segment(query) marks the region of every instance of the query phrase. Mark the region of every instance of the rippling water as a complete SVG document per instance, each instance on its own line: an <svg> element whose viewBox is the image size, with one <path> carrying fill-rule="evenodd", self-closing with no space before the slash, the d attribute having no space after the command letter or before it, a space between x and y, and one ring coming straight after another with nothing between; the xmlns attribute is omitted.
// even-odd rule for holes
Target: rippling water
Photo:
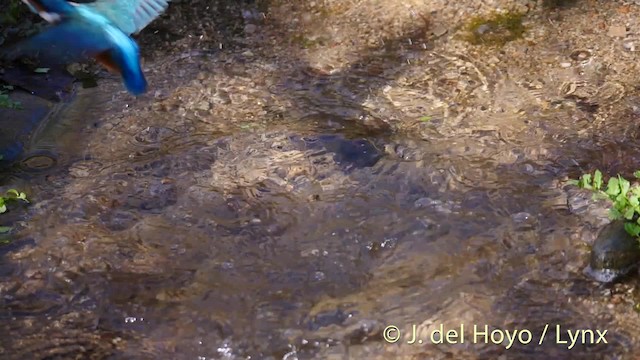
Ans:
<svg viewBox="0 0 640 360"><path fill-rule="evenodd" d="M630 172L640 152L635 142L633 98L612 100L620 110L604 132L589 106L576 110L575 100L536 92L469 56L456 53L406 48L376 63L376 57L360 53L364 64L328 74L310 71L307 63L266 60L242 61L247 55L233 52L174 60L147 70L157 92L134 100L118 93L120 83L105 80L99 88L80 91L78 98L37 133L12 178L15 184L27 186L33 203L9 246L0 247L0 352L6 359L94 358L179 359L499 358L626 358L637 346L634 304L610 303L610 294L635 291L634 287L603 287L581 274L589 256L585 238L596 230L589 221L570 213L561 180L598 167L606 173ZM526 329L532 333L532 344L463 343L407 345L413 327L424 340L442 324L444 328ZM571 350L551 340L558 336L556 324L565 329L608 329L608 345L578 345ZM393 345L383 339L382 330L389 325L399 326L402 339ZM544 95L559 102L551 107L536 102ZM547 342L537 344L546 325L550 325ZM595 99L605 106L609 96Z"/></svg>

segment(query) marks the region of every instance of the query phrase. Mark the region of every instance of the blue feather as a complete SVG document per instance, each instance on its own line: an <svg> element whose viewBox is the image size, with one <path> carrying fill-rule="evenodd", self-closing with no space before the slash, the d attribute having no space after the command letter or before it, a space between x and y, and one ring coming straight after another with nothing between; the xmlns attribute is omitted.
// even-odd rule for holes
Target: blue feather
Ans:
<svg viewBox="0 0 640 360"><path fill-rule="evenodd" d="M58 21L53 15L66 15L77 10L82 10L98 14L106 19L125 33L129 35L139 32L165 11L170 0L98 0L93 2L80 4L76 3L71 4L65 0L21 0L28 5L32 12L39 14L49 22L54 23Z"/></svg>
<svg viewBox="0 0 640 360"><path fill-rule="evenodd" d="M14 46L5 53L5 57L12 60L22 56L31 56L45 59L52 63L63 64L95 58L112 71L118 72L122 77L126 87L133 95L140 95L146 91L147 83L141 68L139 49L136 42L117 28L106 23L99 24L90 17L73 16Z"/></svg>
<svg viewBox="0 0 640 360"><path fill-rule="evenodd" d="M85 60L96 54L110 49L111 45L102 29L80 18L68 20L57 25L50 27L42 32L30 38L15 45L7 51L5 57L11 60L24 56L45 57L50 61L60 64L62 64Z"/></svg>
<svg viewBox="0 0 640 360"><path fill-rule="evenodd" d="M129 35L138 32L165 10L169 0L99 0L91 4L72 4L64 0L22 0L33 12L37 13L53 25L41 33L13 47L3 55L11 60L21 56L38 56L45 57L51 62L63 64L94 58L110 70L120 74L128 91L135 95L140 95L146 91L147 83L140 65L140 54L138 46Z"/></svg>

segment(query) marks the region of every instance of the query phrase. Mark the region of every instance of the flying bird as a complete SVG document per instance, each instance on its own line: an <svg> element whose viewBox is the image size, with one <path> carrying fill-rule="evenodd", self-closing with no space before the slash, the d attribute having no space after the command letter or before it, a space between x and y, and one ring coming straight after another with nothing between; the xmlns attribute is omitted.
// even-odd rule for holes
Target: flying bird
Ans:
<svg viewBox="0 0 640 360"><path fill-rule="evenodd" d="M130 36L139 32L165 11L168 5L168 0L100 0L90 3L76 3L63 0L22 0L34 12L51 24L46 30L12 47L5 55L9 60L24 56L44 56L54 63L64 64L92 58L112 72L120 75L128 91L136 96L146 92L147 82L141 69L139 47Z"/></svg>

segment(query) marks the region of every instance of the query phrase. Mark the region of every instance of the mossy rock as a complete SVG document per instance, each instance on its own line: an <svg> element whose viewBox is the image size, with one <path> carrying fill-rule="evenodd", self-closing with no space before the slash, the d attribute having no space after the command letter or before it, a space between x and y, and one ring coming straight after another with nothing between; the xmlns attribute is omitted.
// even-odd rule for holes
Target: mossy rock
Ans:
<svg viewBox="0 0 640 360"><path fill-rule="evenodd" d="M464 29L467 33L463 38L472 44L477 45L503 46L507 42L522 38L526 30L522 22L524 14L509 12L507 13L496 13L488 17L476 17L470 20Z"/></svg>

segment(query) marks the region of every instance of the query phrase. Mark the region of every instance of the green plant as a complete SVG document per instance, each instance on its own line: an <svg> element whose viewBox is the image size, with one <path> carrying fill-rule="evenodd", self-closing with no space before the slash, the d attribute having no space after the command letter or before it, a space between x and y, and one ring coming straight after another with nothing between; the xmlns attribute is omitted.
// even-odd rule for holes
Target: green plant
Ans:
<svg viewBox="0 0 640 360"><path fill-rule="evenodd" d="M0 196L0 213L4 213L8 210L6 205L7 203L19 200L29 203L29 201L27 198L26 194L15 189L10 189L6 191L5 196Z"/></svg>
<svg viewBox="0 0 640 360"><path fill-rule="evenodd" d="M11 202L20 201L24 202L29 203L26 194L15 189L10 189L6 191L4 196L0 196L0 213L4 213L8 211L7 204ZM7 226L0 226L0 234L5 234L11 231L13 227ZM0 245L11 241L8 239L0 238Z"/></svg>
<svg viewBox="0 0 640 360"><path fill-rule="evenodd" d="M23 6L20 1L16 0L12 0L7 4L5 4L6 8L4 10L2 15L0 15L0 24L5 25L14 25L18 23L20 18L24 11Z"/></svg>
<svg viewBox="0 0 640 360"><path fill-rule="evenodd" d="M612 220L625 220L625 230L631 235L635 237L640 237L640 184L637 183L631 184L631 182L620 175L609 179L605 190L602 189L603 181L602 173L597 169L593 175L589 174L584 174L577 180L571 180L570 183L577 186L594 191L594 198L608 198L612 203L609 215ZM640 171L635 171L634 176L640 179Z"/></svg>
<svg viewBox="0 0 640 360"><path fill-rule="evenodd" d="M9 90L13 90L13 88L14 87L5 85L0 88L0 108L18 109L22 109L22 106L20 102L12 100L9 96L7 91Z"/></svg>

